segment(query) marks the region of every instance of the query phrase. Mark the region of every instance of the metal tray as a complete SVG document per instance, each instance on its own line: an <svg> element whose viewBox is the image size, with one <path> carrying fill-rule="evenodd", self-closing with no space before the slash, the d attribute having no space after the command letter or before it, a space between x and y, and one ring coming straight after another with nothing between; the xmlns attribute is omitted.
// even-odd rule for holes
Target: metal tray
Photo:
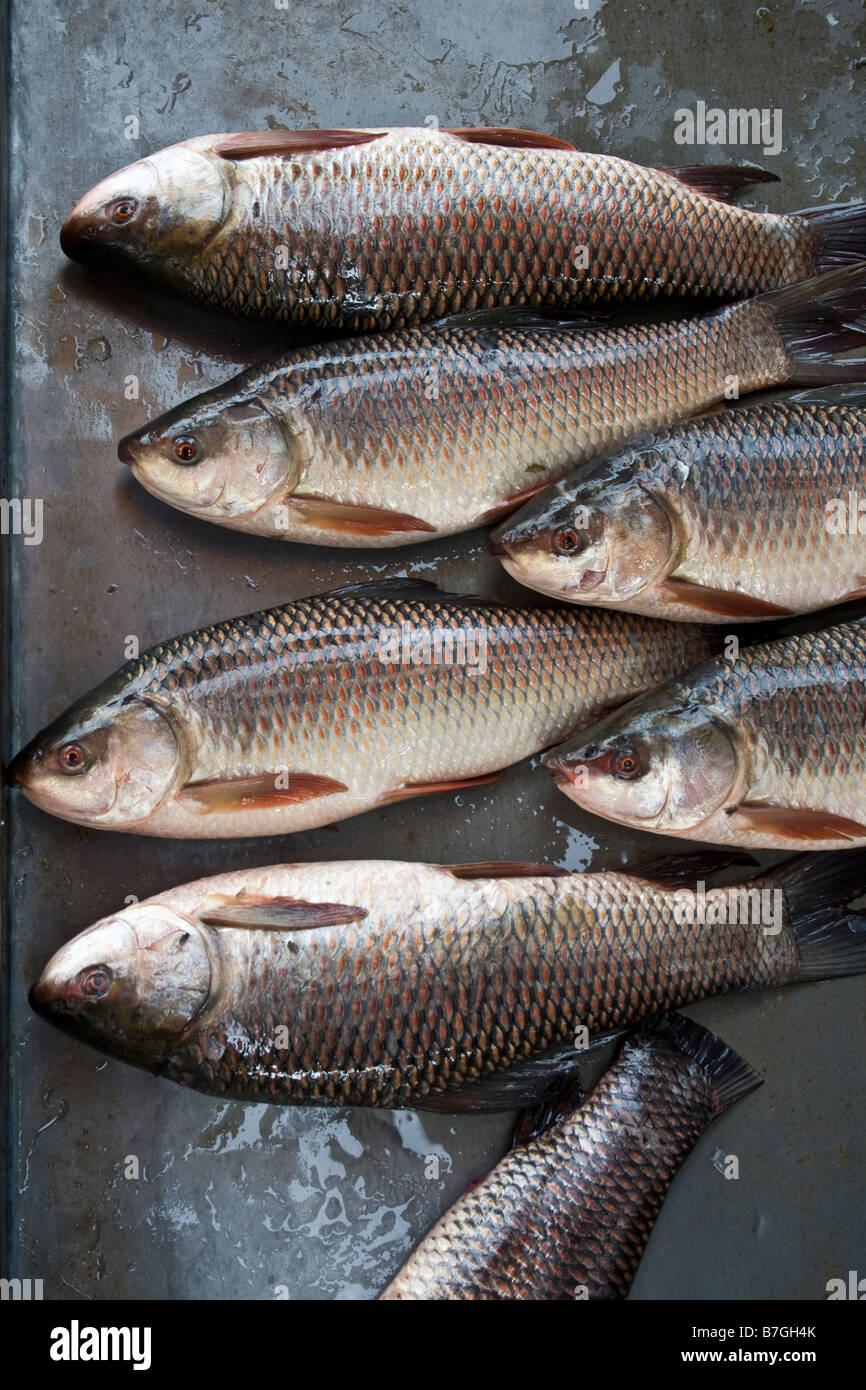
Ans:
<svg viewBox="0 0 866 1390"><path fill-rule="evenodd" d="M5 536L5 755L123 660L124 637L135 633L143 645L220 618L377 574L417 573L456 589L514 596L480 533L399 553L331 552L257 541L182 517L148 497L115 461L115 439L180 398L219 382L279 342L280 334L187 309L133 285L97 281L62 260L57 229L76 197L111 170L165 144L202 132L286 125L499 124L535 127L650 164L753 159L777 170L784 182L758 192L777 211L866 193L861 7L853 0L789 7L725 4L701 10L564 0L483 0L458 8L412 0L345 6L322 0L238 7L223 0L116 7L75 0L37 0L13 6L7 58L10 76L5 496L44 500L44 538L38 546ZM222 1104L110 1061L52 1031L29 1011L25 992L57 944L122 902L213 871L292 858L545 859L573 867L617 867L658 856L665 841L628 834L584 815L558 794L541 768L525 764L488 790L413 802L290 839L181 843L86 831L39 813L18 796L6 797L4 929L7 1127L4 1277L42 1279L45 1299L374 1298L439 1213L505 1150L511 1121ZM862 1266L866 1257L864 979L711 1002L691 1010L765 1072L767 1084L715 1125L675 1181L634 1284L632 1298L823 1298L827 1278ZM702 99L711 105L782 108L785 148L769 159L754 149L685 149L674 142L675 112ZM740 1179L729 1182L714 1164L720 1153L739 1155ZM140 1179L123 1177L128 1154L140 1158ZM124 138L127 116L140 121L139 139ZM130 375L141 383L137 402L124 398Z"/></svg>

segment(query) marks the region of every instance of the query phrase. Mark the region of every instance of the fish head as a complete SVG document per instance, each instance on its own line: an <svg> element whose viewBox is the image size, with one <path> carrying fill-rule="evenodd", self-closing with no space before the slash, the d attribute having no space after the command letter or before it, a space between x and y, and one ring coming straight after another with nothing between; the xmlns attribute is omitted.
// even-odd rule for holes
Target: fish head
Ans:
<svg viewBox="0 0 866 1390"><path fill-rule="evenodd" d="M72 259L86 263L109 255L144 267L159 259L161 272L170 279L172 259L180 262L197 250L221 227L230 210L231 194L224 162L202 145L193 142L171 146L121 169L95 186L77 203L61 229L61 249Z"/></svg>
<svg viewBox="0 0 866 1390"><path fill-rule="evenodd" d="M210 520L247 519L269 506L291 496L303 473L303 457L298 434L287 420L273 414L255 394L226 399L219 389L178 407L121 440L118 449L119 458L129 465L136 479L156 497L188 513Z"/></svg>
<svg viewBox="0 0 866 1390"><path fill-rule="evenodd" d="M18 753L7 770L7 782L20 788L29 800L44 810L72 822L114 829L133 829L155 811L179 781L184 767L180 736L172 716L161 707L124 690L120 672L108 686L106 697L98 690L77 703L46 728Z"/></svg>
<svg viewBox="0 0 866 1390"><path fill-rule="evenodd" d="M507 572L524 585L554 597L584 604L619 604L635 598L674 568L677 544L673 520L663 501L636 475L631 454L611 468L594 468L589 475L579 471L546 490L493 532L493 548Z"/></svg>
<svg viewBox="0 0 866 1390"><path fill-rule="evenodd" d="M671 834L691 832L729 803L735 803L743 780L742 755L733 729L713 711L687 696L671 699L671 692L664 689L629 703L571 741L548 753L543 762L561 790L583 808L619 823Z"/></svg>
<svg viewBox="0 0 866 1390"><path fill-rule="evenodd" d="M35 1011L62 1029L88 1043L136 1065L156 1068L207 1003L211 992L211 956L202 929L166 906L154 903L134 905L95 924L61 946L48 963L28 996Z"/></svg>

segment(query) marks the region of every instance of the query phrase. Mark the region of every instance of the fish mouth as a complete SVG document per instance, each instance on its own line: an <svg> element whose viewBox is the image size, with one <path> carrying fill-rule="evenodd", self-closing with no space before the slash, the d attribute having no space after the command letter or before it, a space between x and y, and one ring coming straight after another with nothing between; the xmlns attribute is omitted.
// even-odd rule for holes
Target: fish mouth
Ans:
<svg viewBox="0 0 866 1390"><path fill-rule="evenodd" d="M135 462L135 456L131 447L131 441L136 437L133 435L126 435L119 442L117 448L118 459L131 467Z"/></svg>
<svg viewBox="0 0 866 1390"><path fill-rule="evenodd" d="M4 779L8 786L27 791L27 772L44 759L44 750L40 744L35 747L28 745L17 754L5 768Z"/></svg>
<svg viewBox="0 0 866 1390"><path fill-rule="evenodd" d="M112 239L106 235L110 224L106 223L104 209L78 203L62 226L60 234L60 244L63 254L75 262L87 264L105 252L117 249Z"/></svg>
<svg viewBox="0 0 866 1390"><path fill-rule="evenodd" d="M28 1001L34 1012L41 1016L54 1020L72 1017L77 1012L74 1000L70 996L58 992L56 988L48 983L44 978L40 978L31 988L28 994Z"/></svg>

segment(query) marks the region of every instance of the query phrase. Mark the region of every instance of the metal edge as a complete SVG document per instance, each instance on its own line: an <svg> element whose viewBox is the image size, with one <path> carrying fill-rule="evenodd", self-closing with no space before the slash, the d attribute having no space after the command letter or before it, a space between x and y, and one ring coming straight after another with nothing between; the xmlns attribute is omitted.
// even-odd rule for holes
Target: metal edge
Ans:
<svg viewBox="0 0 866 1390"><path fill-rule="evenodd" d="M8 255L9 167L11 150L10 35L10 5L0 5L0 176L0 319L3 347L0 357L0 495L8 498L11 481L10 444L10 377L8 362L14 340L11 299L11 268ZM0 1056L4 1057L2 1156L7 1180L0 1202L0 1276L12 1276L13 1252L12 1248L13 1220L10 1185L13 1124L9 1066L11 1057L10 988L10 888L8 870L8 828L9 800L4 778L0 791ZM9 687L10 672L8 618L10 582L11 545L3 546L0 578L0 728L10 730L11 705Z"/></svg>

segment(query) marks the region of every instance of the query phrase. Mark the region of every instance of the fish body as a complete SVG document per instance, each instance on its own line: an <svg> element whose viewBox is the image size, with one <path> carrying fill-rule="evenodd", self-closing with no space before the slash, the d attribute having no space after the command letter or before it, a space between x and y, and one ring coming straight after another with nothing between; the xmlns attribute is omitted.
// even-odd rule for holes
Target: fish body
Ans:
<svg viewBox="0 0 866 1390"><path fill-rule="evenodd" d="M723 399L733 380L742 394L786 381L798 370L769 297L679 321L616 326L456 321L293 350L171 410L121 441L119 453L148 491L187 512L236 529L287 540L345 546L395 546L446 535L489 522L570 469L648 428L671 422Z"/></svg>
<svg viewBox="0 0 866 1390"><path fill-rule="evenodd" d="M714 1035L683 1018L664 1019L657 1032L631 1038L589 1096L571 1115L505 1156L493 1171L465 1194L433 1228L381 1296L384 1301L516 1300L569 1301L624 1299L627 1295L657 1216L675 1174L708 1126L737 1100L762 1084L763 1078Z"/></svg>
<svg viewBox="0 0 866 1390"><path fill-rule="evenodd" d="M617 822L667 834L749 848L841 849L866 843L866 726L866 618L850 623L744 648L735 658L712 660L609 716L544 758L561 789L580 805Z"/></svg>
<svg viewBox="0 0 866 1390"><path fill-rule="evenodd" d="M858 214L842 214L845 232L804 215L761 214L733 206L700 190L728 191L768 176L753 170L653 170L615 157L578 152L563 142L525 132L393 128L384 130L273 132L198 137L160 151L104 180L81 199L64 225L60 244L74 259L128 261L195 303L246 317L336 326L354 331L378 330L470 310L509 306L562 306L700 295L732 300L797 282L863 249Z"/></svg>
<svg viewBox="0 0 866 1390"><path fill-rule="evenodd" d="M514 1108L536 1098L581 1058L579 1032L605 1032L666 1008L731 990L753 990L866 969L866 937L853 931L839 902L864 888L864 869L857 856L845 856L846 866L829 863L816 888L799 858L770 876L734 889L682 887L620 872L572 874L543 866L491 865L443 866L382 861L293 864L231 872L172 889L105 918L60 948L30 995L34 1008L75 1036L115 1056L201 1091L247 1101L461 1110Z"/></svg>
<svg viewBox="0 0 866 1390"><path fill-rule="evenodd" d="M443 595L434 587L400 582L322 595L223 623L160 644L130 662L41 733L13 761L8 778L40 806L77 823L146 834L201 838L283 833L318 826L424 791L468 787L560 740L610 707L689 667L711 649L705 629L654 624L625 615L584 615L574 610L513 609L489 600Z"/></svg>
<svg viewBox="0 0 866 1390"><path fill-rule="evenodd" d="M543 517L537 507L532 538L521 542L519 518L505 533L500 547L506 568L515 577L566 599L674 620L726 622L755 621L814 610L866 594L866 520L861 524L858 502L866 499L866 387L826 398L822 395L716 413L677 425L630 445L566 485ZM556 535L574 537L571 548L556 556Z"/></svg>

